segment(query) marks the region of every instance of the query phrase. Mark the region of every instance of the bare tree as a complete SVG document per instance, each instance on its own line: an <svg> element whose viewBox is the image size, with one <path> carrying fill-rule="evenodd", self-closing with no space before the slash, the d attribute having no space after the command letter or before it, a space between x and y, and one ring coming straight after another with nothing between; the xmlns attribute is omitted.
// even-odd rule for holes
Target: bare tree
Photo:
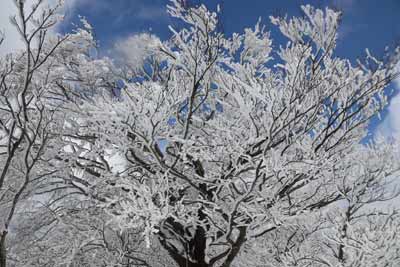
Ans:
<svg viewBox="0 0 400 267"><path fill-rule="evenodd" d="M43 1L39 0L32 6L31 10L25 7L25 1L16 0L15 3L18 10L17 16L13 17L11 21L18 31L25 45L23 51L7 56L1 60L0 75L0 115L1 151L0 162L1 166L0 181L0 266L5 267L7 256L7 235L12 227L13 219L18 211L21 201L28 196L33 186L40 183L55 171L45 167L47 159L45 155L48 147L52 141L52 131L55 126L53 119L56 108L48 105L49 92L51 84L50 80L52 76L50 72L51 67L46 65L54 52L65 39L59 38L48 42L49 29L57 22L57 10L59 5L49 9L44 9L40 12Z"/></svg>

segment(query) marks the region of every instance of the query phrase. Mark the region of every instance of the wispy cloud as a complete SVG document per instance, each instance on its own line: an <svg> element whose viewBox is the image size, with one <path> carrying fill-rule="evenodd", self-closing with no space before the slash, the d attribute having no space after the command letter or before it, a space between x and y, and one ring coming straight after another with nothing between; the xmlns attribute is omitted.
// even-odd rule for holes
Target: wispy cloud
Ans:
<svg viewBox="0 0 400 267"><path fill-rule="evenodd" d="M121 18L133 17L139 20L155 20L164 19L168 17L168 16L165 10L165 4L158 3L158 1L138 0L132 0L128 1L124 0L116 0L112 1L106 0L83 0L78 2L74 5L89 10L95 14L108 14L107 19L112 20L121 20Z"/></svg>
<svg viewBox="0 0 400 267"><path fill-rule="evenodd" d="M147 20L164 20L168 18L165 7L153 6L143 6L136 14L138 19Z"/></svg>

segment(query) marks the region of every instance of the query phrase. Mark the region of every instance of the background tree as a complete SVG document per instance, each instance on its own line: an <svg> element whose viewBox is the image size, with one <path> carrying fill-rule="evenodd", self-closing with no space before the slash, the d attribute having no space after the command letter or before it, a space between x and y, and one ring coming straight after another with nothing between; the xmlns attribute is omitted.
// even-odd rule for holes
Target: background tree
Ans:
<svg viewBox="0 0 400 267"><path fill-rule="evenodd" d="M39 0L30 9L25 6L25 1L15 1L18 11L17 16L10 18L25 44L24 50L3 57L0 62L0 137L1 151L0 162L1 166L0 179L0 266L6 266L7 236L13 226L13 219L21 207L21 203L30 196L34 187L42 183L57 170L48 168L49 155L48 148L52 146L55 139L53 130L58 127L58 122L52 119L57 110L57 102L49 103L53 74L51 56L66 37L55 37L49 40L49 29L58 21L56 12L60 4L40 12L40 7L43 1Z"/></svg>
<svg viewBox="0 0 400 267"><path fill-rule="evenodd" d="M42 116L52 123L44 125L42 130L49 134L48 142L43 143L44 151L37 169L41 171L48 170L48 174L35 182L31 180L35 175L31 172L28 176L27 184L28 188L18 203L18 211L13 215L14 219L8 242L5 246L7 250L8 266L108 266L112 265L133 266L150 266L148 261L159 266L169 265L167 259L159 263L156 249L143 251L143 237L133 230L119 232L107 225L110 217L102 208L95 205L91 198L95 196L88 181L82 179L82 172L91 173L97 178L96 167L102 168L105 158L91 157L94 153L90 153L90 143L95 135L74 135L74 128L79 121L71 119L76 115L86 111L82 110L83 103L90 103L94 96L114 97L115 82L120 76L108 58L97 59L94 52L97 47L91 26L82 18L82 28L77 28L73 32L59 38L46 30L47 38L40 39L46 61L35 72L31 82L43 86L41 98L45 103L45 108L50 111ZM56 19L58 5L52 9L46 9L42 0L34 6L36 13L40 10ZM16 3L22 5L19 16L25 16L26 9L22 3ZM37 114L38 110L30 109L31 114ZM16 156L14 160L20 160L22 156ZM48 48L54 48L49 53ZM48 29L55 24L48 25ZM34 14L29 18L34 19ZM21 61L22 67L25 62Z"/></svg>

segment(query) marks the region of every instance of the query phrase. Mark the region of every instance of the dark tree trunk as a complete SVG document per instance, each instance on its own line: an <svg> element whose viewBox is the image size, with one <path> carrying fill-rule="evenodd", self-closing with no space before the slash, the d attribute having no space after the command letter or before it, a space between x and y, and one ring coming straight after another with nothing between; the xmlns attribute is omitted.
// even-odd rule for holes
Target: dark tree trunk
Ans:
<svg viewBox="0 0 400 267"><path fill-rule="evenodd" d="M188 235L182 225L171 218L167 220L168 226L175 230L173 231L179 234L182 240L180 240L182 247L186 247L186 251L183 253L176 248L173 244L167 241L168 237L162 233L160 233L160 242L163 247L167 250L170 255L175 261L179 267L210 267L205 261L206 243L206 233L205 229L201 227L197 227L193 236ZM199 213L200 219L205 216L200 208ZM175 239L176 243L179 241Z"/></svg>
<svg viewBox="0 0 400 267"><path fill-rule="evenodd" d="M189 239L186 243L181 245L188 247L185 253L179 250L174 246L166 241L165 236L160 235L160 241L163 247L167 250L170 255L175 261L179 267L214 267L216 262L220 262L220 267L230 267L236 257L239 253L241 248L246 241L246 227L238 227L239 235L236 241L232 243L232 248L225 253L221 254L223 256L218 259L211 259L210 264L205 262L206 242L206 234L203 228L198 228L195 235ZM175 222L170 225L173 225L175 233L181 232L181 227Z"/></svg>
<svg viewBox="0 0 400 267"><path fill-rule="evenodd" d="M0 267L6 267L6 258L7 254L6 249L6 237L7 233L6 231L2 231L4 232L0 233Z"/></svg>
<svg viewBox="0 0 400 267"><path fill-rule="evenodd" d="M179 267L209 267L209 265L205 263L199 263L187 262L189 263L184 263L179 265Z"/></svg>
<svg viewBox="0 0 400 267"><path fill-rule="evenodd" d="M232 247L232 249L225 260L221 267L230 267L232 263L238 254L242 246L246 241L246 228L244 227L239 227L238 230L239 230L239 234L238 238Z"/></svg>

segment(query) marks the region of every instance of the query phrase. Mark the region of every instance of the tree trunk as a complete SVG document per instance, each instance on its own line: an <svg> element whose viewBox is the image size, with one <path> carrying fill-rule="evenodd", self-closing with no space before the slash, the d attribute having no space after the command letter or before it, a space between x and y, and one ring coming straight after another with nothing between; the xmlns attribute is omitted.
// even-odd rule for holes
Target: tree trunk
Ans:
<svg viewBox="0 0 400 267"><path fill-rule="evenodd" d="M174 260L179 267L210 267L205 261L206 243L206 237L204 229L198 227L195 232L194 236L186 240L182 245L188 249L185 252L179 251L172 243L168 242L166 237L161 231L159 234L159 239L162 246L167 250L169 254ZM186 237L182 228L180 224L176 222L171 218L169 222L172 229L173 226L176 233L180 233L182 237Z"/></svg>
<svg viewBox="0 0 400 267"><path fill-rule="evenodd" d="M0 233L0 267L6 267L6 258L7 254L6 249L6 237L7 233L6 231L2 231L4 232Z"/></svg>
<svg viewBox="0 0 400 267"><path fill-rule="evenodd" d="M195 263L188 261L187 263L179 264L179 267L209 267L209 265L205 263Z"/></svg>

